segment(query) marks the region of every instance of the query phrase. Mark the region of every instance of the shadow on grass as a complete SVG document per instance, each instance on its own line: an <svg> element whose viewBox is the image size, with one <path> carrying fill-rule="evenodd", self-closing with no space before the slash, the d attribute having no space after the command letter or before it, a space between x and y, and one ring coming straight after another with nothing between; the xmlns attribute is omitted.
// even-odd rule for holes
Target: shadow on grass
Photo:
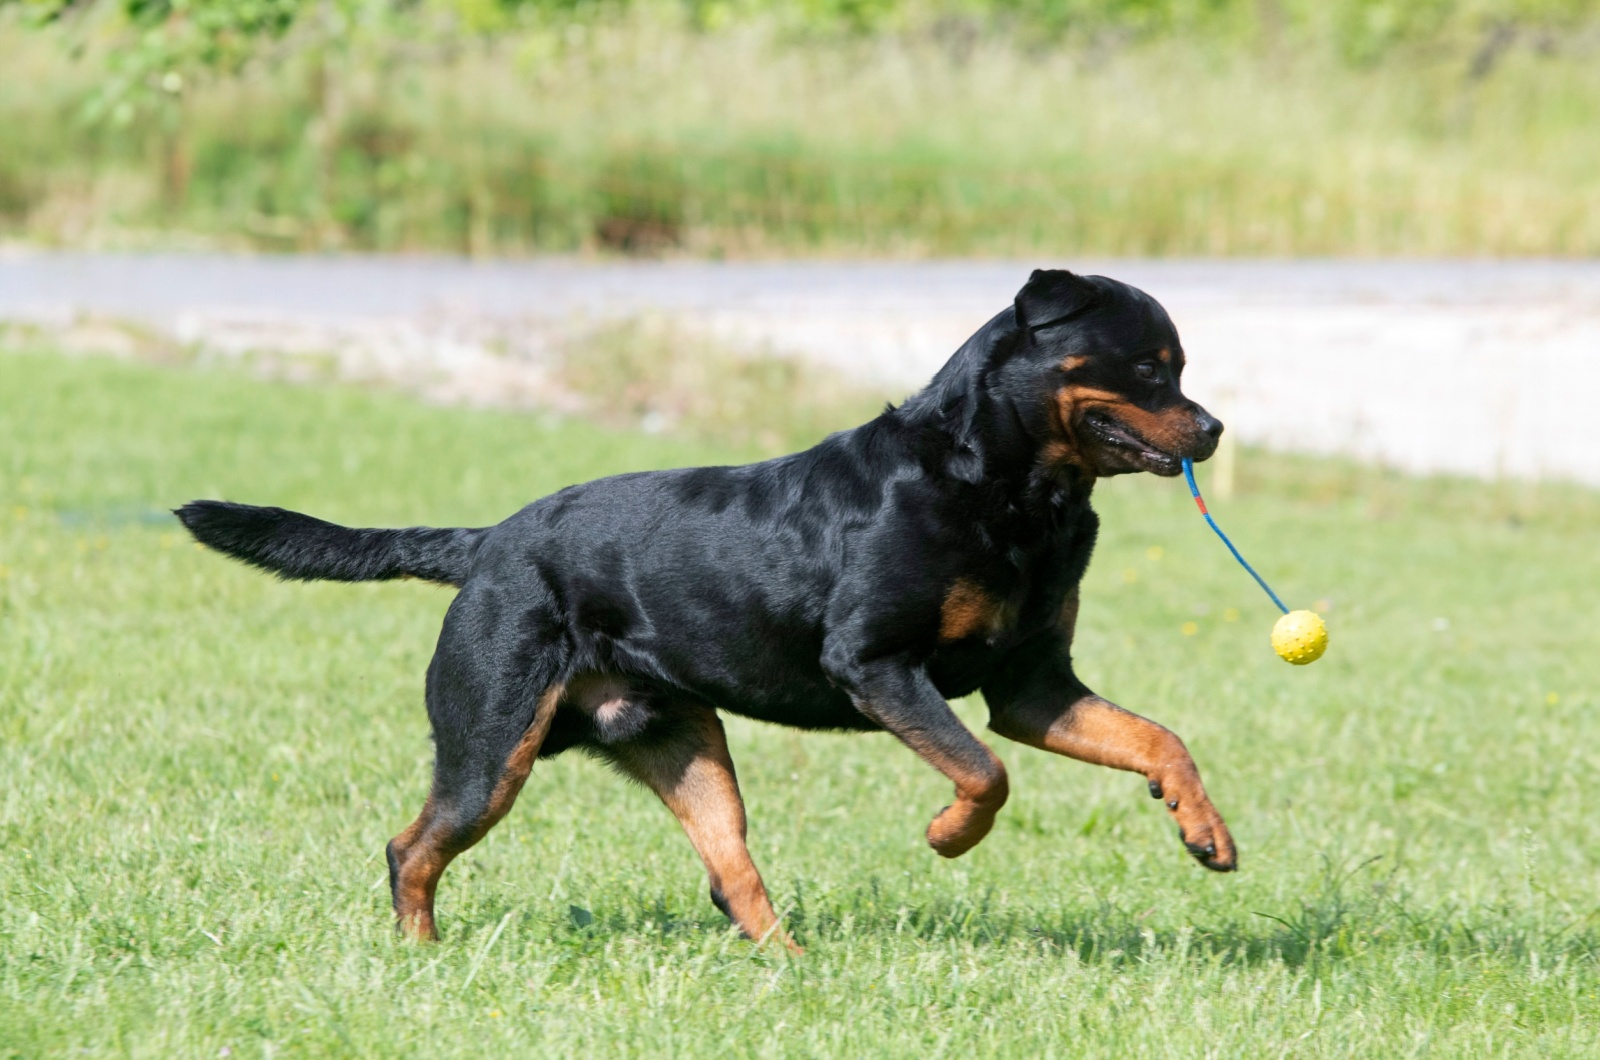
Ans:
<svg viewBox="0 0 1600 1060"><path fill-rule="evenodd" d="M1589 962L1600 956L1600 911L1555 917L1509 906L1421 905L1389 876L1379 875L1377 858L1354 864L1326 863L1315 887L1289 909L1245 910L1219 922L1174 926L1148 924L1148 915L1103 902L1037 916L1022 908L997 909L992 891L973 898L940 899L913 906L875 879L823 903L808 902L802 890L792 896L782 917L799 942L814 949L865 938L1001 949L1023 945L1059 955L1071 952L1085 964L1111 966L1132 961L1181 959L1197 963L1247 966L1273 964L1312 969L1378 952L1411 952L1447 960L1470 960L1488 955L1507 963L1526 962L1533 953L1545 961ZM645 906L622 912L596 914L579 905L545 911L526 910L516 917L529 933L578 952L601 952L611 939L646 937L667 941L722 934L739 946L726 920L709 907L701 915L660 897ZM460 938L468 942L491 930L509 908L460 926Z"/></svg>
<svg viewBox="0 0 1600 1060"><path fill-rule="evenodd" d="M1083 963L1098 964L1176 956L1198 961L1250 965L1274 962L1297 968L1356 958L1374 951L1406 950L1454 960L1491 955L1502 961L1526 961L1531 953L1548 960L1593 961L1600 953L1600 909L1587 914L1553 915L1509 906L1424 905L1412 898L1391 874L1380 875L1378 857L1363 862L1338 864L1326 860L1315 886L1289 908L1243 910L1219 922L1156 926L1146 922L1148 915L1103 902L1092 908L1076 908L1035 917L1024 910L991 908L991 897L945 900L886 912L875 887L806 917L792 917L797 932L821 944L841 931L907 935L921 940L998 947L1029 943L1059 952L1072 951Z"/></svg>

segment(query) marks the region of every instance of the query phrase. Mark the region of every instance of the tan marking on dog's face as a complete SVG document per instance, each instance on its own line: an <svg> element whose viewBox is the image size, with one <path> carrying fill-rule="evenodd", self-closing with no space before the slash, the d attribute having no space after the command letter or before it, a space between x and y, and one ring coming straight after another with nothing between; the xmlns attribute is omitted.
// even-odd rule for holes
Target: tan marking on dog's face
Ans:
<svg viewBox="0 0 1600 1060"><path fill-rule="evenodd" d="M1080 368L1089 363L1089 357L1082 355L1072 355L1067 357L1061 362L1060 367L1064 372L1070 372L1076 369Z"/></svg>
<svg viewBox="0 0 1600 1060"><path fill-rule="evenodd" d="M1194 430L1194 416L1180 405L1160 412L1150 412L1126 400L1102 402L1084 406L1083 412L1092 407L1098 407L1132 430L1147 442L1163 452L1171 454L1183 452L1190 444Z"/></svg>
<svg viewBox="0 0 1600 1060"><path fill-rule="evenodd" d="M1045 466L1051 468L1075 468L1089 470L1074 439L1069 437L1052 439L1041 448L1040 459Z"/></svg>
<svg viewBox="0 0 1600 1060"><path fill-rule="evenodd" d="M1150 412L1129 401L1124 395L1090 386L1067 386L1059 389L1055 396L1058 427L1062 435L1046 445L1040 455L1048 462L1093 470L1092 451L1097 440L1090 437L1080 438L1080 421L1083 415L1093 410L1102 411L1142 438L1148 444L1168 454L1181 454L1193 446L1195 430L1194 417L1185 404L1179 404L1158 412Z"/></svg>
<svg viewBox="0 0 1600 1060"><path fill-rule="evenodd" d="M1172 351L1168 348L1163 348L1158 351L1157 356L1164 364L1170 364L1172 360Z"/></svg>
<svg viewBox="0 0 1600 1060"><path fill-rule="evenodd" d="M1009 608L973 581L963 578L956 580L947 593L941 605L940 640L947 642L954 642L979 634L992 638L1002 630L1009 620Z"/></svg>
<svg viewBox="0 0 1600 1060"><path fill-rule="evenodd" d="M1117 397L1108 392L1088 387L1071 385L1060 388L1055 394L1056 436L1041 448L1041 459L1047 467L1071 467L1090 472L1094 470L1077 435L1077 422L1082 401Z"/></svg>

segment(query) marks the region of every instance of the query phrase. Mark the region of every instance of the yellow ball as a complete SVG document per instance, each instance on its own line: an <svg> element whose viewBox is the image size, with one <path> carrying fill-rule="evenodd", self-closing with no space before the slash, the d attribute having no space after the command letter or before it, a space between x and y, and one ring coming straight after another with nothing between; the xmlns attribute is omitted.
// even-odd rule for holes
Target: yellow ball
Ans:
<svg viewBox="0 0 1600 1060"><path fill-rule="evenodd" d="M1271 637L1272 646L1278 655L1286 661L1295 665L1305 665L1315 661L1323 655L1328 645L1328 635L1326 627L1320 616L1310 610L1297 610L1284 615L1275 623Z"/></svg>

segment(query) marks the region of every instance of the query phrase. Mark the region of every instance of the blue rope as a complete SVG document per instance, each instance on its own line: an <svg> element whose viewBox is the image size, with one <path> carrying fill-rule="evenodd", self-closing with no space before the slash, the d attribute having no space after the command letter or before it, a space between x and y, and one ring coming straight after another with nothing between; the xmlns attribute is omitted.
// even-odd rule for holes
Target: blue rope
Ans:
<svg viewBox="0 0 1600 1060"><path fill-rule="evenodd" d="M1193 471L1193 461L1185 457L1182 462L1184 474L1191 493L1207 523L1227 547L1234 557L1255 580L1283 613L1287 614L1289 610L1282 602L1265 581L1245 559L1217 524L1209 512L1199 490Z"/></svg>

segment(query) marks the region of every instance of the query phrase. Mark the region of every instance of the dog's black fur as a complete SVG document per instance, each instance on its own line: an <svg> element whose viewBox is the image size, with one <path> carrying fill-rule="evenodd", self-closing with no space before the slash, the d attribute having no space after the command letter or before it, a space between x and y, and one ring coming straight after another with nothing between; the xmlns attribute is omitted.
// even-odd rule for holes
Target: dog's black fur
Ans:
<svg viewBox="0 0 1600 1060"><path fill-rule="evenodd" d="M1004 768L952 713L945 700L983 690L996 732L1078 757L1147 773L1153 790L1184 788L1169 804L1201 862L1225 871L1235 864L1232 846L1176 737L1095 697L1073 675L1069 652L1078 591L1098 530L1089 497L1096 478L1142 470L1170 476L1214 451L1222 425L1181 394L1182 346L1167 313L1145 293L1108 278L1039 270L1010 305L981 328L921 392L862 426L833 435L807 451L755 464L620 475L561 490L488 529L352 530L281 509L197 500L176 513L200 542L287 578L355 581L409 576L457 585L427 678L427 703L436 746L435 785L422 818L390 846L397 913L419 933L430 934L437 873L506 811L532 759L581 746L653 786L681 818L711 871L714 899L751 935L780 934L743 847L743 817L715 710L807 729L889 730L956 782L958 799L929 829L935 849L954 857L982 839L1007 792Z"/></svg>

